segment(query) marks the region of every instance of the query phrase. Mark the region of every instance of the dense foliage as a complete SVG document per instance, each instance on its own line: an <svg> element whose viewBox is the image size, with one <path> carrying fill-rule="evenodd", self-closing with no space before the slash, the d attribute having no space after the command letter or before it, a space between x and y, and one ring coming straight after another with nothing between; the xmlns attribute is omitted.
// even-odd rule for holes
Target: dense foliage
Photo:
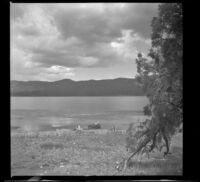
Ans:
<svg viewBox="0 0 200 182"><path fill-rule="evenodd" d="M143 122L135 128L135 132L130 132L132 125L130 125L127 140L127 147L131 149L132 154L127 161L136 154L146 151L150 152L159 147L164 142L166 149L164 156L169 153L171 137L177 132L182 123L182 53L183 46L182 39L182 4L178 3L167 3L159 5L159 12L158 17L154 17L152 21L152 33L151 38L152 42L152 46L149 52L149 58L144 58L140 52L136 61L138 74L136 78L138 82L148 97L150 104L145 107L144 111L146 115L151 115L151 119Z"/></svg>

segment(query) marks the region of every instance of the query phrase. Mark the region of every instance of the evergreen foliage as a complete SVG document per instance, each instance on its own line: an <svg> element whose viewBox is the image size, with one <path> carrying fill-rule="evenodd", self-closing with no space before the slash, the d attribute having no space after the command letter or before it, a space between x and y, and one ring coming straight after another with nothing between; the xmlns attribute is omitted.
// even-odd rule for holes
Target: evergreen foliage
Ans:
<svg viewBox="0 0 200 182"><path fill-rule="evenodd" d="M151 115L151 119L148 119L133 128L133 124L130 125L127 131L127 148L129 148L132 153L130 157L126 160L124 160L124 170L125 170L130 160L134 155L146 152L151 152L155 149L162 149L164 141L166 149L164 153L164 157L169 154L171 137L179 130L182 123L182 53L183 46L182 39L182 3L165 3L159 5L159 12L158 17L154 17L152 21L152 33L151 38L152 42L152 46L149 52L149 59L143 57L143 56L140 52L136 60L138 74L136 79L148 97L150 104L144 107L144 115Z"/></svg>

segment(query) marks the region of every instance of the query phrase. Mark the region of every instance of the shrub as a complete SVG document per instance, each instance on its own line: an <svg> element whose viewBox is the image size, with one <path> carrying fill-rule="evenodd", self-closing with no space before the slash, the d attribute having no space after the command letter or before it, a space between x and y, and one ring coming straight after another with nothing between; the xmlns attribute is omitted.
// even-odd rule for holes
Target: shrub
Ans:
<svg viewBox="0 0 200 182"><path fill-rule="evenodd" d="M88 129L101 129L101 125L99 123L96 123L88 125Z"/></svg>

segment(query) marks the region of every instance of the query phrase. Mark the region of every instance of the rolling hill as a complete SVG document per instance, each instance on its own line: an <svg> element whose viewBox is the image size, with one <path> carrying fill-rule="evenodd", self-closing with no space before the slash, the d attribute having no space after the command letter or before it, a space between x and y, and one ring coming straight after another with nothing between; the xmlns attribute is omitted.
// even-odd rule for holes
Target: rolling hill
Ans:
<svg viewBox="0 0 200 182"><path fill-rule="evenodd" d="M11 92L11 96L140 96L144 95L141 88L140 88L135 79L122 78L118 78L116 79L95 80L79 81L75 81L68 79L61 80L53 82L37 81L14 81L16 80L11 81L11 86L10 90Z"/></svg>

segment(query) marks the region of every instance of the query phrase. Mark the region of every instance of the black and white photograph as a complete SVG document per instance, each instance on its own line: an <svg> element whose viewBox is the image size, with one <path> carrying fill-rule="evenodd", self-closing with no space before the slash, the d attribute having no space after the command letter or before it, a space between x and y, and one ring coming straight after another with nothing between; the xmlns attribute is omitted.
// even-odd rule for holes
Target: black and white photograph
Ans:
<svg viewBox="0 0 200 182"><path fill-rule="evenodd" d="M183 71L182 67L183 59L183 30L182 25L183 18L182 3L72 3L16 3L10 2L10 118L11 176L140 176L183 176L183 108L182 104L183 96Z"/></svg>

